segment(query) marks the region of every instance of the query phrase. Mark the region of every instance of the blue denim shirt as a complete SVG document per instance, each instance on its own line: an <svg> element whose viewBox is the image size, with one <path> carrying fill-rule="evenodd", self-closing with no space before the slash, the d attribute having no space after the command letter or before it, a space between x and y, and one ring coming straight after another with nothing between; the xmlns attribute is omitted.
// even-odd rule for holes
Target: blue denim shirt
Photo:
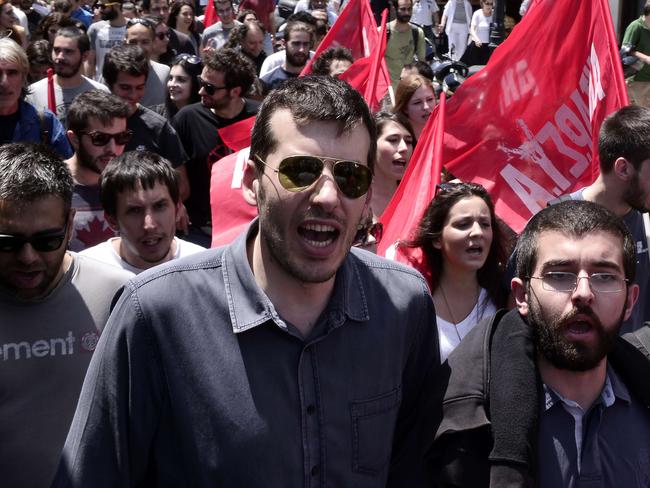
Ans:
<svg viewBox="0 0 650 488"><path fill-rule="evenodd" d="M36 109L30 104L22 100L19 104L20 116L15 128L13 138L13 142L30 142L41 143L41 123ZM52 149L59 154L62 158L67 159L74 155L68 140L65 129L60 122L50 110L44 110L45 126L49 133L49 144Z"/></svg>
<svg viewBox="0 0 650 488"><path fill-rule="evenodd" d="M256 222L230 246L193 255L140 275L127 285L105 329L90 366L54 487L160 486L165 487L353 487L416 486L421 480L421 437L433 433L421 424L434 415L424 405L431 400L439 365L435 312L425 281L415 271L363 251L352 250L337 273L333 294L309 337L303 340L278 312L255 281L246 254L246 240L257 232Z"/></svg>

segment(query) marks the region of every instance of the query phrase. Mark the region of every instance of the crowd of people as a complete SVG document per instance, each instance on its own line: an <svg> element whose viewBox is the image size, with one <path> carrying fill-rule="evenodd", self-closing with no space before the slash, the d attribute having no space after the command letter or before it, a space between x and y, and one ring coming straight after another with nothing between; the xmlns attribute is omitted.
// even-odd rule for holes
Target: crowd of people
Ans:
<svg viewBox="0 0 650 488"><path fill-rule="evenodd" d="M3 487L215 486L494 487L650 487L650 327L650 240L650 108L632 104L611 114L601 126L598 141L600 173L591 185L560 197L532 218L519 237L498 217L490 193L481 185L460 181L446 171L416 229L397 244L419 258L409 267L375 255L382 233L382 216L399 186L441 91L426 57L445 43L450 59L485 65L494 0L482 0L475 11L468 0L397 0L369 2L377 20L382 6L391 8L385 54L392 87L375 114L359 92L338 77L356 61L350 49L338 46L314 53L348 1L300 0L284 18L272 0L213 0L217 21L206 27L205 3L186 0L110 0L0 1L0 190L0 473ZM233 242L211 249L215 222L228 217L211 200L211 175L234 150L218 131L254 118L249 154L231 176L241 205L256 209L256 216Z"/></svg>

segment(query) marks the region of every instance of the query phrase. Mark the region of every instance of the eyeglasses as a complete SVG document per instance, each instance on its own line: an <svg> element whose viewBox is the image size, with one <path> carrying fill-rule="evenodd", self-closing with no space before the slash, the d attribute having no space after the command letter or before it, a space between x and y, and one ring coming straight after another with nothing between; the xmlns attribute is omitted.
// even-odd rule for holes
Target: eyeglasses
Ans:
<svg viewBox="0 0 650 488"><path fill-rule="evenodd" d="M178 64L181 62L186 62L190 64L196 65L201 63L201 58L198 56L187 53L181 53L176 56L173 64ZM206 91L208 91L207 88Z"/></svg>
<svg viewBox="0 0 650 488"><path fill-rule="evenodd" d="M527 279L537 279L541 280L543 289L549 291L566 293L575 291L580 279L588 279L592 291L598 293L613 293L622 291L630 280L624 279L613 273L596 273L586 276L577 276L577 274L570 272L548 272L539 277L531 276Z"/></svg>
<svg viewBox="0 0 650 488"><path fill-rule="evenodd" d="M254 155L256 159L265 166L277 173L280 184L287 190L293 192L300 192L311 186L321 177L326 161L333 161L332 173L335 181L342 194L348 198L355 199L360 197L367 193L372 180L372 173L369 168L355 161L305 155L296 155L287 157L280 162L278 169L272 168L258 156Z"/></svg>
<svg viewBox="0 0 650 488"><path fill-rule="evenodd" d="M23 248L25 244L29 243L34 250L38 252L52 252L59 249L65 240L68 221L68 216L62 229L52 232L38 234L27 237L8 234L0 234L0 252L5 253L14 253L18 252Z"/></svg>
<svg viewBox="0 0 650 488"><path fill-rule="evenodd" d="M203 88L208 95L214 95L214 93L218 90L226 89L230 88L230 87L226 85L222 86L217 86L206 81L199 76L197 76L197 80L200 88Z"/></svg>
<svg viewBox="0 0 650 488"><path fill-rule="evenodd" d="M104 146L108 144L112 138L114 139L116 145L123 145L127 144L132 136L133 132L128 129L122 132L111 134L98 131L82 131L78 134L83 135L87 135L91 138L91 143L95 146Z"/></svg>
<svg viewBox="0 0 650 488"><path fill-rule="evenodd" d="M170 32L168 31L164 32L159 32L155 33L155 37L161 41L165 39L165 38L169 39L171 36Z"/></svg>
<svg viewBox="0 0 650 488"><path fill-rule="evenodd" d="M366 246L369 242L371 236L374 238L376 244L379 244L382 238L383 234L383 225L381 222L377 222L373 223L371 222L367 225L360 226L357 231L355 238L352 245L356 247Z"/></svg>

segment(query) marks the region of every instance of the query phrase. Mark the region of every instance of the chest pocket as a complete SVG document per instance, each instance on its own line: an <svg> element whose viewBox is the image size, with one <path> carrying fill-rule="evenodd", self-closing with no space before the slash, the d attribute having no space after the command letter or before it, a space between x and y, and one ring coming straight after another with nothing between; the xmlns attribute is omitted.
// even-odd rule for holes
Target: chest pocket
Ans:
<svg viewBox="0 0 650 488"><path fill-rule="evenodd" d="M350 407L351 411L353 435L353 471L374 475L382 471L390 459L394 429L397 416L401 402L401 386L389 392L370 399L353 402Z"/></svg>

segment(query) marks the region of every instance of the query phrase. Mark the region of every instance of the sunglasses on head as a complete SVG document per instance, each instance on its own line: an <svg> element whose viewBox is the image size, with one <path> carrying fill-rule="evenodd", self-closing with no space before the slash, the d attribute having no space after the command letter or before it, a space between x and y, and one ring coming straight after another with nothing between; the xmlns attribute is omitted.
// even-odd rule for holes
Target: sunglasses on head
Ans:
<svg viewBox="0 0 650 488"><path fill-rule="evenodd" d="M449 182L445 183L441 183L436 185L436 189L435 194L436 195L450 191L456 189L467 189L471 188L467 183L461 182Z"/></svg>
<svg viewBox="0 0 650 488"><path fill-rule="evenodd" d="M161 32L155 33L155 37L162 41L163 40L166 38L168 39L172 36L171 35L169 31L165 31L167 32Z"/></svg>
<svg viewBox="0 0 650 488"><path fill-rule="evenodd" d="M5 253L13 253L18 252L23 248L25 244L29 243L34 250L38 252L52 252L59 249L65 240L68 219L66 216L66 220L62 229L53 232L38 234L27 237L8 234L0 234L0 252Z"/></svg>
<svg viewBox="0 0 650 488"><path fill-rule="evenodd" d="M93 131L81 131L80 134L89 136L93 145L98 146L104 146L108 144L112 138L115 140L116 145L123 145L127 144L131 137L133 133L130 129L125 130L125 131L113 134L106 133L95 130Z"/></svg>
<svg viewBox="0 0 650 488"><path fill-rule="evenodd" d="M197 80L200 88L204 89L207 94L211 96L212 95L218 90L227 89L231 88L230 87L226 85L222 86L217 86L206 81L202 78L199 76L197 76Z"/></svg>
<svg viewBox="0 0 650 488"><path fill-rule="evenodd" d="M127 28L129 28L135 25L144 25L144 26L149 28L153 28L153 26L152 22L147 19L141 18L132 18L134 19L129 19L127 22Z"/></svg>
<svg viewBox="0 0 650 488"><path fill-rule="evenodd" d="M359 198L368 192L372 179L372 173L369 168L355 161L305 155L297 155L284 158L280 163L278 169L273 168L256 155L255 158L262 164L278 174L278 179L283 188L292 192L300 192L311 186L321 177L326 161L333 161L332 173L335 181L342 194L348 198L353 199Z"/></svg>
<svg viewBox="0 0 650 488"><path fill-rule="evenodd" d="M173 64L178 64L181 62L186 62L193 65L196 65L201 63L201 58L198 56L186 53L182 53L178 55L177 55L175 59Z"/></svg>
<svg viewBox="0 0 650 488"><path fill-rule="evenodd" d="M371 222L366 225L360 226L357 231L355 238L352 245L356 247L366 246L369 242L371 236L374 238L376 244L379 244L382 238L383 234L383 224L380 222Z"/></svg>
<svg viewBox="0 0 650 488"><path fill-rule="evenodd" d="M101 3L99 4L99 8L102 9L112 7L121 4L118 2L110 2L106 3Z"/></svg>

